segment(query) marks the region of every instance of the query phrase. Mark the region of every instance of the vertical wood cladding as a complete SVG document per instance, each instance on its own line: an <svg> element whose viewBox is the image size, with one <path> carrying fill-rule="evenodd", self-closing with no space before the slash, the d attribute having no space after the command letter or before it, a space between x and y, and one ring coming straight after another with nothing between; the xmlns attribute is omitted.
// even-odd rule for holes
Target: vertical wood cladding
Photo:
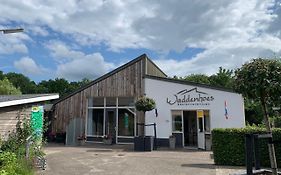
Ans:
<svg viewBox="0 0 281 175"><path fill-rule="evenodd" d="M87 101L86 103L88 97L139 97L143 95L143 78L144 73L142 67L145 63L146 59L140 59L140 60L117 72L108 77L97 82L91 86L61 101L55 105L55 118L53 128L55 132L64 132L69 121L74 118L81 117L85 120L86 118L86 114L87 106L86 108Z"/></svg>
<svg viewBox="0 0 281 175"><path fill-rule="evenodd" d="M52 128L54 132L65 132L68 124L71 119L78 117L82 118L85 122L87 111L87 98L92 97L133 97L137 98L144 95L144 82L143 77L145 74L163 77L166 76L153 62L147 59L146 55L142 55L126 65L117 69L111 73L109 73L110 75L99 79L94 81L92 85L79 91L64 99L55 104L54 113L55 116L53 122ZM141 112L137 112L137 122L144 122L144 116Z"/></svg>

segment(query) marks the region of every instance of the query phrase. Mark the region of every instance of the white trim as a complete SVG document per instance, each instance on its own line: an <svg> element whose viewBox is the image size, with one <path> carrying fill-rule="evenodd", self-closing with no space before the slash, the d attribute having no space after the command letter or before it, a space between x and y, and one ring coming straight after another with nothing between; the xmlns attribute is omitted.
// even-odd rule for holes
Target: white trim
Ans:
<svg viewBox="0 0 281 175"><path fill-rule="evenodd" d="M104 142L94 141L87 141L87 140L84 142L89 143L98 143L102 144Z"/></svg>
<svg viewBox="0 0 281 175"><path fill-rule="evenodd" d="M16 105L31 103L45 101L56 99L60 98L59 97L59 95L57 94L53 95L42 95L41 97L37 97L29 98L18 100L4 101L6 102L0 102L0 107L4 107Z"/></svg>
<svg viewBox="0 0 281 175"><path fill-rule="evenodd" d="M116 136L119 138L134 138L134 136Z"/></svg>
<svg viewBox="0 0 281 175"><path fill-rule="evenodd" d="M103 135L86 135L86 137L100 137L101 138L105 136Z"/></svg>

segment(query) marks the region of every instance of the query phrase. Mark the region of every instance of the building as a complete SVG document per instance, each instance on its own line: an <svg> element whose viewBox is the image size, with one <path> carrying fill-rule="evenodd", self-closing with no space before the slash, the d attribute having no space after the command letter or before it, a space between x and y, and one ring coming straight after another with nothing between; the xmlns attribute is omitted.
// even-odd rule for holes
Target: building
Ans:
<svg viewBox="0 0 281 175"><path fill-rule="evenodd" d="M146 135L154 135L153 128L147 127L144 129L136 123L156 123L157 132L157 140L159 145L167 146L169 142L169 136L175 135L177 139L177 145L181 147L193 147L205 149L210 149L210 135L213 128L245 127L245 122L243 98L241 94L234 93L230 90L216 87L168 78L166 74L160 69L144 54L122 66L93 81L87 85L67 96L58 100L54 105L53 132L66 132L66 144L77 144L77 138L85 134L87 142L101 142L104 136L108 136L112 137L114 143L132 143L134 136L145 134ZM156 100L157 109L144 114L135 110L134 104L137 99L145 95Z"/></svg>
<svg viewBox="0 0 281 175"><path fill-rule="evenodd" d="M32 106L41 105L45 106L45 110L46 110L50 109L49 105L46 104L47 101L51 101L59 98L59 94L28 94L24 95L0 95L0 136L4 139L6 139L9 133L10 132L16 128L16 123L17 125L18 120L22 120L24 117L29 118L31 114L31 108Z"/></svg>

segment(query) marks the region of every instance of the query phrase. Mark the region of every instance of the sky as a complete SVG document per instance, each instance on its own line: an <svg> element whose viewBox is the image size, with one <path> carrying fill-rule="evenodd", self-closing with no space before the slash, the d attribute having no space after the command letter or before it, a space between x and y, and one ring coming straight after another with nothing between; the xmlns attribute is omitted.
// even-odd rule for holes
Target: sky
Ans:
<svg viewBox="0 0 281 175"><path fill-rule="evenodd" d="M15 72L24 74L36 82L43 80L53 79L57 77L66 79L70 81L77 81L85 78L94 79L145 53L166 73L170 76L183 76L199 73L209 75L216 73L220 67L231 69L236 69L246 62L254 58L261 57L269 58L281 56L281 0L214 0L210 1L198 0L99 0L92 1L88 0L26 0L22 1L14 0L0 0L0 29L17 28L24 28L24 32L11 34L0 33L0 70L4 72Z"/></svg>

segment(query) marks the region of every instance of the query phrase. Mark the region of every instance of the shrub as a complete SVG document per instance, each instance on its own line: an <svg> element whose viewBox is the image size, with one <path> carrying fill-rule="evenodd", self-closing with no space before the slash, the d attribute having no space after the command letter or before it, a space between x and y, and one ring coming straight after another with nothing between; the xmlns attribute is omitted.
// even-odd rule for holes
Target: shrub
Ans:
<svg viewBox="0 0 281 175"><path fill-rule="evenodd" d="M266 128L250 127L240 128L216 129L212 129L212 145L214 157L215 164L220 165L226 165L241 166L245 165L245 134L262 134L266 133ZM260 154L261 164L263 166L269 167L270 163L268 149L266 139L259 139ZM273 132L273 140L281 140L281 129L276 128L272 130ZM276 155L277 159L277 164L281 165L281 146L275 146Z"/></svg>
<svg viewBox="0 0 281 175"><path fill-rule="evenodd" d="M3 175L14 175L18 174L31 175L33 174L31 163L26 161L26 160L21 159L17 159L17 157L15 153L9 152L1 152L0 155L0 174Z"/></svg>

